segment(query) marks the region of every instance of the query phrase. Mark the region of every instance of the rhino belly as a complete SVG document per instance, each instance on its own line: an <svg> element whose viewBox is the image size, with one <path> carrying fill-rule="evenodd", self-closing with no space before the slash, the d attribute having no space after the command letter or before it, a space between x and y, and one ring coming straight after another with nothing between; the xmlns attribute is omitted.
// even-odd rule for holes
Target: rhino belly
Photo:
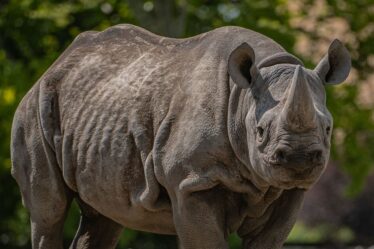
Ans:
<svg viewBox="0 0 374 249"><path fill-rule="evenodd" d="M159 191L153 193L146 188L158 188L159 186L150 187L145 176L145 162L147 157L151 153L152 145L150 136L141 124L136 125L137 130L133 130L125 123L123 118L108 114L108 119L98 116L92 111L92 116L83 124L76 124L74 129L65 130L62 142L62 170L65 181L70 188L77 192L82 200L100 213L129 228L157 233L170 234L175 234L171 211L167 204L161 209L151 210L143 205L141 197L145 192L158 195ZM146 200L160 201L157 195Z"/></svg>

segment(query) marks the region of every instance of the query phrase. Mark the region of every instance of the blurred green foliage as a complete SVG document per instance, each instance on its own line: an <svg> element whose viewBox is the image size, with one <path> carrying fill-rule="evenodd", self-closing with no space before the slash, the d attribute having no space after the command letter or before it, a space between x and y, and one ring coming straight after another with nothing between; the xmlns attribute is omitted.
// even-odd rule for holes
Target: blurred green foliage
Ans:
<svg viewBox="0 0 374 249"><path fill-rule="evenodd" d="M343 226L337 229L327 224L322 224L318 226L314 227L307 227L301 223L296 223L288 237L288 242L293 243L300 243L301 240L304 243L312 243L328 241L335 241L341 243L350 243L354 241L354 235L351 229Z"/></svg>
<svg viewBox="0 0 374 249"><path fill-rule="evenodd" d="M313 59L295 48L299 37L305 37L314 44L318 44L327 38L321 35L318 29L333 19L340 18L348 25L347 35L352 38L348 44L352 54L354 67L358 72L357 77L348 84L334 88L328 88L328 105L335 119L335 129L338 133L333 141L332 159L338 162L350 176L352 181L348 193L353 194L359 191L369 173L373 169L374 153L374 132L373 110L370 105L360 105L357 100L360 88L360 82L364 82L372 74L374 55L373 24L374 5L371 0L325 0L315 1L307 0L299 1L296 7L286 0L239 1L191 0L157 0L151 1L129 0L125 1L115 0L72 0L68 1L46 0L1 0L0 5L0 182L0 248L29 248L29 228L27 212L22 206L18 188L10 175L11 164L9 152L9 144L12 116L20 100L47 68L80 32L88 30L102 30L112 25L123 23L130 23L141 26L161 35L176 37L186 37L226 25L237 25L253 29L274 39L289 51L303 58L308 66L313 66ZM176 248L176 239L171 236L161 236L126 230L119 244L120 248L138 248L147 249ZM67 243L73 238L78 221L78 209L74 205L65 226L65 236ZM313 27L295 25L295 20L313 20ZM239 248L240 242L237 237L231 236L230 241L233 248ZM316 4L321 6L317 14L312 11Z"/></svg>

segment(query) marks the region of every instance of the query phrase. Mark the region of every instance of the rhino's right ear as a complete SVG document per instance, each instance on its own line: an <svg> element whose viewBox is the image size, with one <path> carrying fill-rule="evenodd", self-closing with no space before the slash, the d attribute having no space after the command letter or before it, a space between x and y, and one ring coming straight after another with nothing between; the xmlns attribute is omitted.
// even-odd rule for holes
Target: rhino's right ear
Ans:
<svg viewBox="0 0 374 249"><path fill-rule="evenodd" d="M228 68L229 74L234 82L241 88L249 88L257 77L259 72L255 64L255 54L251 46L247 43L243 43L231 52L229 57L228 64Z"/></svg>

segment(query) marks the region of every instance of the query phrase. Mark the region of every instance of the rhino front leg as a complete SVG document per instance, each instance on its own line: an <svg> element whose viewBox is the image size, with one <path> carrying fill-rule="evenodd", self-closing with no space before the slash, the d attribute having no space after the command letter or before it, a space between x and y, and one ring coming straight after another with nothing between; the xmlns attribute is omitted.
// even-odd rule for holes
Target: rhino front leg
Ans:
<svg viewBox="0 0 374 249"><path fill-rule="evenodd" d="M69 249L112 249L116 247L119 238L123 229L123 227L115 222L104 216L100 214L95 210L80 200L77 200L79 204L81 211L81 218L79 228L73 241Z"/></svg>
<svg viewBox="0 0 374 249"><path fill-rule="evenodd" d="M243 238L243 249L280 249L287 237L296 221L297 215L302 203L305 191L301 189L293 189L289 190L285 190L276 202L272 211L265 216L269 216L261 231L254 232L246 234L246 230L251 231L250 222L247 225L245 221L242 227L238 232L239 236Z"/></svg>
<svg viewBox="0 0 374 249"><path fill-rule="evenodd" d="M216 189L211 189L211 190L189 193L180 193L173 204L173 211L174 221L180 242L180 249L229 249L228 244L226 240L224 223L225 225L225 214L224 207L220 191Z"/></svg>

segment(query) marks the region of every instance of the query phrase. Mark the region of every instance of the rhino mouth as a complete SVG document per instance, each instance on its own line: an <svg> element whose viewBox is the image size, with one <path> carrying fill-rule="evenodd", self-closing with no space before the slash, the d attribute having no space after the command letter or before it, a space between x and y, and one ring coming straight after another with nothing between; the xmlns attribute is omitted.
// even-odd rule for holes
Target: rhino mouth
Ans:
<svg viewBox="0 0 374 249"><path fill-rule="evenodd" d="M287 189L296 187L301 188L309 188L318 178L322 172L324 167L324 163L316 164L309 164L305 165L299 164L291 164L287 165L277 162L270 160L264 160L271 178L274 183L280 187Z"/></svg>

